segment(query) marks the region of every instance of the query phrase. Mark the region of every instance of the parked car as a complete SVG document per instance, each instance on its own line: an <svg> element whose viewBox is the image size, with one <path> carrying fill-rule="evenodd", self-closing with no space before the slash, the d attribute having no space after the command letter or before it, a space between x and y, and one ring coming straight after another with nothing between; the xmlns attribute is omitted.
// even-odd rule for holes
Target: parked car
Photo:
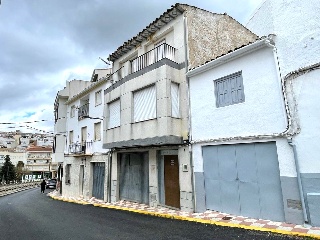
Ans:
<svg viewBox="0 0 320 240"><path fill-rule="evenodd" d="M50 179L46 180L46 188L49 189L47 188L51 188L55 189L56 188L57 180L55 179Z"/></svg>

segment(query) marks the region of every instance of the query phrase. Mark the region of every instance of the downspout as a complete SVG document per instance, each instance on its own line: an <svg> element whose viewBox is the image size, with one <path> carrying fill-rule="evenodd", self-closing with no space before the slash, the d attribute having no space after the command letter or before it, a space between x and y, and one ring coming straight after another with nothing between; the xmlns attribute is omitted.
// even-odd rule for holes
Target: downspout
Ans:
<svg viewBox="0 0 320 240"><path fill-rule="evenodd" d="M305 223L309 223L308 214L307 216L306 206L304 198L303 187L301 178L300 173L301 175L300 168L300 167L297 154L296 146L293 142L291 138L290 139L288 138L287 140L289 145L291 146L293 150L294 158L296 169L297 175L298 185L300 196L302 208L303 212L304 220Z"/></svg>
<svg viewBox="0 0 320 240"><path fill-rule="evenodd" d="M112 168L111 170L112 166L112 155L113 151L111 150L107 153L109 153L108 164L108 173L107 188L108 189L107 196L107 202L110 203L111 201L111 178Z"/></svg>
<svg viewBox="0 0 320 240"><path fill-rule="evenodd" d="M190 99L189 82L189 78L186 73L188 72L188 53L187 26L187 22L186 24L187 19L184 15L183 17L184 23L184 41L185 61L185 72L187 88L188 109L188 142L189 156L189 160L191 175L192 198L192 205L194 213L195 211L195 192L194 173L194 169L192 153L192 146L190 143L192 138L191 131L192 131L191 126L191 116ZM186 14L186 12L183 13Z"/></svg>
<svg viewBox="0 0 320 240"><path fill-rule="evenodd" d="M289 137L287 137L287 141L290 146L292 147L294 156L295 166L297 174L298 185L301 204L303 213L304 221L305 223L309 223L308 215L307 214L305 201L304 197L303 188L301 177L300 167L297 154L296 146L297 145L293 144L292 137L294 134L298 134L300 132L300 128L298 124L295 129L293 131L290 137L290 132L292 128L293 122L292 118L293 118L292 114L289 107L288 96L288 94L286 86L287 82L291 76L291 74L288 74L283 78L282 85L284 99L287 116L287 128L285 132L284 131L285 134L289 133ZM274 45L274 57L276 62L278 66L277 70L280 77L282 79L279 60L277 54L277 49ZM293 96L294 102L295 100Z"/></svg>

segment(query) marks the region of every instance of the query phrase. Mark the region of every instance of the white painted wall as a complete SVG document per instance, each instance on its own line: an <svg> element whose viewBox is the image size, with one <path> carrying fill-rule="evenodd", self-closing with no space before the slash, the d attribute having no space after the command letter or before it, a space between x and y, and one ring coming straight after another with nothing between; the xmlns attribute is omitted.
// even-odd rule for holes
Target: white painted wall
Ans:
<svg viewBox="0 0 320 240"><path fill-rule="evenodd" d="M265 36L269 34L276 34L275 40L278 51L280 65L283 76L290 72L309 65L319 62L320 46L320 0L314 0L302 1L300 0L266 0L253 14L246 26L255 33L261 36Z"/></svg>
<svg viewBox="0 0 320 240"><path fill-rule="evenodd" d="M294 143L296 144L297 148L298 159L300 163L301 172L306 173L319 173L320 171L319 137L320 129L320 103L320 96L319 92L320 86L320 70L316 70L301 76L293 80L293 87L298 107L298 117L300 125L301 132L293 138Z"/></svg>
<svg viewBox="0 0 320 240"><path fill-rule="evenodd" d="M284 102L281 87L281 83L277 74L277 68L274 59L272 48L266 47L241 57L190 78L190 92L191 112L192 134L192 140L196 140L214 139L231 137L256 135L278 133L283 132L286 128L286 116L284 108ZM214 80L239 71L242 71L245 98L245 102L224 107L217 108L214 90Z"/></svg>
<svg viewBox="0 0 320 240"><path fill-rule="evenodd" d="M81 142L81 127L87 127L87 141L93 141L92 146L90 150L91 153L99 153L108 152L108 149L103 149L102 147L103 143L102 139L103 135L103 120L86 118L79 121L78 118L77 109L74 117L70 117L71 108L74 104L77 108L81 106L80 99L79 99L69 104L67 108L67 134L68 136L70 131L73 131L73 135L74 137L73 142ZM103 115L104 101L103 92L107 85L106 83L93 89L88 93L89 97L89 116L92 118L98 118L103 119ZM94 141L94 124L98 122L101 122L101 141ZM95 92L100 90L102 91L102 104L95 106ZM65 153L68 153L69 145L69 137L66 150L65 148Z"/></svg>
<svg viewBox="0 0 320 240"><path fill-rule="evenodd" d="M247 27L259 35L267 35L271 33L276 35L275 40L282 77L291 72L310 65L320 62L319 58L320 52L320 1L316 0L301 1L299 0L267 0L261 5L248 22ZM319 78L319 69L292 80L293 94L297 102L290 102L290 105L297 105L297 114L294 119L300 123L301 131L293 140L297 147L298 157L302 173L320 173L320 165L317 140L319 137L320 128L319 121L320 117L319 112L319 96L318 91L320 83Z"/></svg>

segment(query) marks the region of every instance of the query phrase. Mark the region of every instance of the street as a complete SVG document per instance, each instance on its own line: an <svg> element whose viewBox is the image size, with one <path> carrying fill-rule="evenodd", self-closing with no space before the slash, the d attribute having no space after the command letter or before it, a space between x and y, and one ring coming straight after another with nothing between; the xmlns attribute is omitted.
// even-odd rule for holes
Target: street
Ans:
<svg viewBox="0 0 320 240"><path fill-rule="evenodd" d="M91 205L82 205L54 200L46 195L40 193L40 188L35 188L0 198L0 218L1 240L17 240L15 239L31 240L44 239L49 240L84 239L82 240L95 239L221 239L248 239L252 240L271 239L305 239L300 237L282 235L264 232L196 223L162 218L118 210L95 207Z"/></svg>

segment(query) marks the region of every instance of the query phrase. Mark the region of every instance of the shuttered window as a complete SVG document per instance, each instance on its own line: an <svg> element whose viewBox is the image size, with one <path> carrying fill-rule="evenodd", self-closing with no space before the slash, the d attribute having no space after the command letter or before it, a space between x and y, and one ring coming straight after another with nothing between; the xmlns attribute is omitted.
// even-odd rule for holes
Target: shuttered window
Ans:
<svg viewBox="0 0 320 240"><path fill-rule="evenodd" d="M120 99L117 100L112 102L108 104L109 112L109 118L108 129L114 128L120 126Z"/></svg>
<svg viewBox="0 0 320 240"><path fill-rule="evenodd" d="M73 144L74 140L72 139L74 138L73 135L73 131L70 131L69 134L69 144Z"/></svg>
<svg viewBox="0 0 320 240"><path fill-rule="evenodd" d="M245 100L243 82L242 73L241 71L236 73L214 80L215 87L216 105L218 107L222 107L239 103L246 101Z"/></svg>
<svg viewBox="0 0 320 240"><path fill-rule="evenodd" d="M171 96L172 110L171 108L172 113L172 117L178 118L180 117L179 100L179 85L175 83L171 83Z"/></svg>
<svg viewBox="0 0 320 240"><path fill-rule="evenodd" d="M101 139L101 122L97 122L99 123L94 123L94 140L96 141L100 141Z"/></svg>
<svg viewBox="0 0 320 240"><path fill-rule="evenodd" d="M138 122L142 121L156 118L156 87L154 84L153 86L145 88L141 90L134 92L133 96L134 106L134 122Z"/></svg>
<svg viewBox="0 0 320 240"><path fill-rule="evenodd" d="M96 92L95 93L95 106L97 106L101 104L102 104L102 91L100 90Z"/></svg>

